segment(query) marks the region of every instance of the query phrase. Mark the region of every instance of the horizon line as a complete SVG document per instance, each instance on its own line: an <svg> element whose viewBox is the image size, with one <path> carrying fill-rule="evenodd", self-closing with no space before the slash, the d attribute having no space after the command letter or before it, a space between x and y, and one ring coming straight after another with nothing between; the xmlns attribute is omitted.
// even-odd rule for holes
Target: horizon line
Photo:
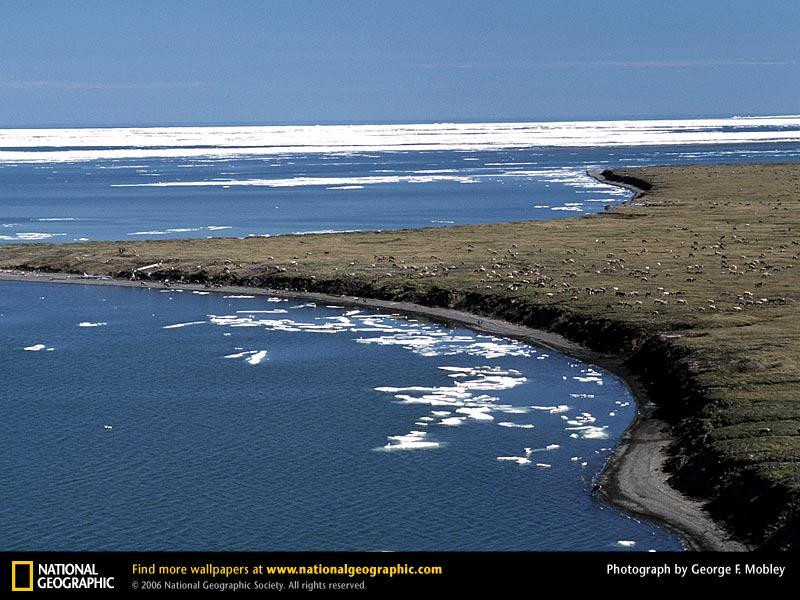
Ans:
<svg viewBox="0 0 800 600"><path fill-rule="evenodd" d="M258 121L215 121L108 124L60 124L14 125L0 124L0 130L47 129L119 129L142 128L192 128L215 127L267 127L298 126L302 127L392 125L432 125L437 124L534 123L585 122L641 121L668 121L683 120L687 121L713 119L739 119L800 118L800 112L793 114L789 113L781 114L759 113L733 114L655 115L595 116L515 118L490 118L438 119L434 118L387 120L380 119L372 120L330 120L314 122L295 120L277 120L272 122Z"/></svg>

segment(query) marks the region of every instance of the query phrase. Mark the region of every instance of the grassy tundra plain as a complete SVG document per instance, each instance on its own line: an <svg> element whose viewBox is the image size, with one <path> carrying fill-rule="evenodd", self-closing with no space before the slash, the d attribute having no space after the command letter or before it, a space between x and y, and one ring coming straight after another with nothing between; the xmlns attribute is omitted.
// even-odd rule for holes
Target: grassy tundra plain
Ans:
<svg viewBox="0 0 800 600"><path fill-rule="evenodd" d="M570 219L396 231L238 239L173 240L0 246L0 268L75 273L165 281L239 285L344 294L453 308L559 333L598 351L621 355L646 384L663 417L674 427L668 466L672 485L706 501L707 510L737 535L758 547L800 548L800 184L800 164L625 168L614 173L646 181L653 187L630 202L599 214Z"/></svg>

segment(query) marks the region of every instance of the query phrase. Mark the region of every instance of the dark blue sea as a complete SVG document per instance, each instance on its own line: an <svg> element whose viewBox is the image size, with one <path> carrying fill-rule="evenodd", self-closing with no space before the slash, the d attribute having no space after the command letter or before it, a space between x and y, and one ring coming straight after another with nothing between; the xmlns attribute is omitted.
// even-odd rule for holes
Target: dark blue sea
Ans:
<svg viewBox="0 0 800 600"><path fill-rule="evenodd" d="M586 174L587 168L664 164L790 161L800 157L800 144L750 145L745 149L722 146L679 148L560 148L516 150L389 152L354 154L305 154L227 159L165 158L96 160L50 163L0 163L0 243L31 241L59 242L212 237L242 237L280 234L414 228L566 217L600 211L629 197L626 191L600 184Z"/></svg>

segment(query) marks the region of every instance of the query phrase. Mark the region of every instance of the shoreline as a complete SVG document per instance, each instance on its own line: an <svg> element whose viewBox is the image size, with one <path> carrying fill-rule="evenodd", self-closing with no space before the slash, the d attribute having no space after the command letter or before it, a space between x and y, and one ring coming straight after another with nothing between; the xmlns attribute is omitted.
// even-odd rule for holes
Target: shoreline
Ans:
<svg viewBox="0 0 800 600"><path fill-rule="evenodd" d="M744 551L750 548L735 540L711 518L698 501L692 500L668 484L664 466L667 458L666 448L672 440L666 422L653 416L655 408L640 377L624 365L622 357L591 350L559 334L450 308L431 307L415 303L304 291L295 291L232 285L211 286L197 283L182 283L171 285L157 281L126 280L104 276L87 276L64 273L47 273L17 270L0 270L0 281L94 285L107 285L120 287L164 289L175 287L182 289L294 298L353 306L363 306L425 317L440 322L467 327L472 330L533 343L603 367L625 381L636 401L636 415L618 441L616 446L597 478L593 495L619 510L661 525L679 535L688 550L711 551ZM636 199L642 191L632 187Z"/></svg>

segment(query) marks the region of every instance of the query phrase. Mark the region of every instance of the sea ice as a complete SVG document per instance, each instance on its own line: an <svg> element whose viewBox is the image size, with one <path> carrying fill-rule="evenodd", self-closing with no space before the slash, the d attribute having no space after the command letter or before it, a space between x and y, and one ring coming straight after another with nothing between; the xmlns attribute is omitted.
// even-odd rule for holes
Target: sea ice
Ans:
<svg viewBox="0 0 800 600"><path fill-rule="evenodd" d="M163 326L162 329L175 329L179 328L208 323L205 321L193 321L191 322L179 323Z"/></svg>
<svg viewBox="0 0 800 600"><path fill-rule="evenodd" d="M424 431L413 430L405 435L387 436L389 443L379 449L386 451L399 451L423 449L434 449L440 447L440 443L427 440L426 437L428 433Z"/></svg>

